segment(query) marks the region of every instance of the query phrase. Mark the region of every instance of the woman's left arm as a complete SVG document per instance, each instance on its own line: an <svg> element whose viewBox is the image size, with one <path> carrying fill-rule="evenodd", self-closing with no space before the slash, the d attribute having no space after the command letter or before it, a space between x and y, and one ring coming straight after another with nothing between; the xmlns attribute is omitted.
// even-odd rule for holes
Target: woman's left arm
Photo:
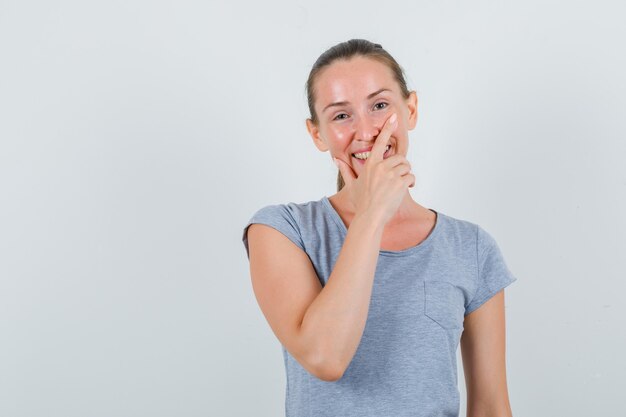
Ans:
<svg viewBox="0 0 626 417"><path fill-rule="evenodd" d="M509 401L506 375L504 290L503 289L477 309L464 318L464 330L460 341L467 393L467 417L513 417Z"/></svg>

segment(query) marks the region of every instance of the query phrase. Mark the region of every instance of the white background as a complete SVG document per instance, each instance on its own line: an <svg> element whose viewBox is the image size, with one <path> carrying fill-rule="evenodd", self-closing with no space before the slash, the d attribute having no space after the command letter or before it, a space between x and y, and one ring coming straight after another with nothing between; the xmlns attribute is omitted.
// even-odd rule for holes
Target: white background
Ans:
<svg viewBox="0 0 626 417"><path fill-rule="evenodd" d="M327 153L318 152L305 129L307 111L304 84L314 60L331 45L356 37L381 43L400 63L419 99L419 121L411 136L409 157L418 181L411 193L420 204L481 225L496 238L509 267L519 280L506 290L508 382L513 415L534 417L612 415L622 414L625 336L626 130L623 120L626 103L625 7L619 2L537 1L262 2L258 1L0 1L0 416L278 416L284 413L285 376L280 346L255 301L241 235L243 225L257 209L268 204L316 200L335 191L336 169ZM464 417L465 393L459 349L459 382Z"/></svg>

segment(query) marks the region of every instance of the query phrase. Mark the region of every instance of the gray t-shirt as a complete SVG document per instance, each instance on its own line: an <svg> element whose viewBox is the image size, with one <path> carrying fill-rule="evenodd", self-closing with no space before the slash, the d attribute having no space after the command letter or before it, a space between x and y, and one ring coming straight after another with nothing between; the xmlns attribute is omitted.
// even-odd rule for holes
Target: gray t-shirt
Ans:
<svg viewBox="0 0 626 417"><path fill-rule="evenodd" d="M380 250L377 263L368 316L363 335L355 355L341 378L331 382L321 380L306 371L286 349L282 346L286 375L286 391L285 408L287 417L382 417L459 417L460 405L457 374L456 351L463 328L464 316L472 312L501 290L516 280L509 270L493 237L476 224L451 217L431 209L437 216L435 227L426 239L417 245L401 251ZM326 285L347 233L347 228L326 196L317 201L271 205L262 208L255 213L244 228L243 241L248 256L247 227L253 223L266 224L281 232L308 255L322 285Z"/></svg>

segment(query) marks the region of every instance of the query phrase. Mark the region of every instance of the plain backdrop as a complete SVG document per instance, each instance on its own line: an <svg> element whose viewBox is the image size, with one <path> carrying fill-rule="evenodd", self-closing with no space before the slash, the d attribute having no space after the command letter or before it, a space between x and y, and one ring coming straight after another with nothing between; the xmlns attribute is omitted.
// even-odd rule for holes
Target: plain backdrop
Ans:
<svg viewBox="0 0 626 417"><path fill-rule="evenodd" d="M626 108L625 6L619 1L316 1L123 1L0 1L0 415L4 417L165 416L278 416L284 413L285 375L281 350L253 295L241 228L257 209L269 204L317 200L335 193L336 169L327 153L318 152L304 127L307 111L304 84L315 58L332 45L356 37L381 43L399 62L419 100L419 121L410 135L409 157L418 180L411 193L420 204L480 225L494 236L517 282L506 289L508 383L513 415L538 417L618 415L624 411L625 336L626 130L623 119ZM465 388L459 351L459 384L465 416Z"/></svg>

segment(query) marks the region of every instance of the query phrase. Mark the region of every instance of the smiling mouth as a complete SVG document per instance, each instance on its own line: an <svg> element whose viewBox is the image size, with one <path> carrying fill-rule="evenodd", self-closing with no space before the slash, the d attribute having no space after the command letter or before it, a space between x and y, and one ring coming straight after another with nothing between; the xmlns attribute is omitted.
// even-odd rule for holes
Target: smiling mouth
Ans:
<svg viewBox="0 0 626 417"><path fill-rule="evenodd" d="M364 161L368 159L371 153L371 151L366 151L368 152L355 153L351 154L352 156L353 157L359 160ZM386 148L384 153L383 156L387 154L391 148L391 144L388 144Z"/></svg>

